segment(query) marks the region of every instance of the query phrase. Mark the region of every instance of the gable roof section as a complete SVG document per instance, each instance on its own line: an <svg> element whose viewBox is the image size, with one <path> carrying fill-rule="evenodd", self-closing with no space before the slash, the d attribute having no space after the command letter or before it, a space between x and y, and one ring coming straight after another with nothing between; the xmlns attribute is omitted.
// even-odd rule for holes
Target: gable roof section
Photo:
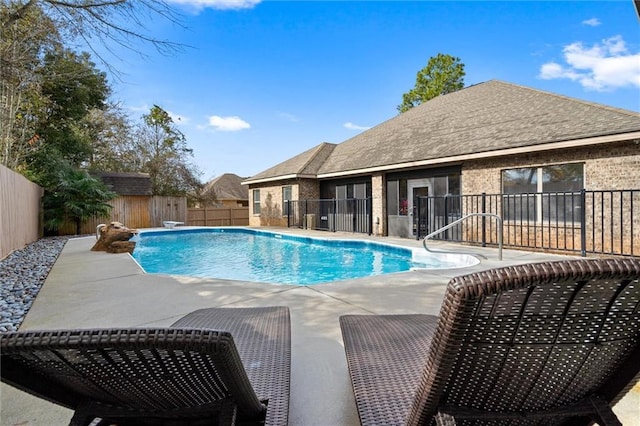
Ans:
<svg viewBox="0 0 640 426"><path fill-rule="evenodd" d="M212 190L215 191L216 197L219 200L248 200L248 189L242 186L243 178L235 174L229 173L225 173L215 178L208 183L207 184L205 189L207 192Z"/></svg>
<svg viewBox="0 0 640 426"><path fill-rule="evenodd" d="M328 158L336 147L336 144L324 142L308 150L252 177L244 181L243 185L279 180L298 178L316 178L318 171Z"/></svg>
<svg viewBox="0 0 640 426"><path fill-rule="evenodd" d="M599 143L612 140L629 138L629 133L637 132L640 138L640 114L634 112L583 101L504 82L493 80L435 98L337 145L331 155L318 171L318 178L345 175L404 167L460 161L466 158L479 158L514 153L526 147L527 151L556 148L557 143L574 141L575 144Z"/></svg>
<svg viewBox="0 0 640 426"><path fill-rule="evenodd" d="M99 179L114 192L122 196L147 196L152 195L152 185L150 176L146 173L105 172L96 172L91 174Z"/></svg>

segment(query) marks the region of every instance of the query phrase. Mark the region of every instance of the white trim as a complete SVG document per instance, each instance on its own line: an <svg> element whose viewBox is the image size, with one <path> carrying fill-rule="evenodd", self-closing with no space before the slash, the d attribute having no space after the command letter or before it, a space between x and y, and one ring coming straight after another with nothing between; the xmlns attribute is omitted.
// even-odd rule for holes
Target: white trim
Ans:
<svg viewBox="0 0 640 426"><path fill-rule="evenodd" d="M521 147L507 149L454 156L400 163L353 170L318 174L316 178L320 179L370 173L407 168L458 162L470 160L484 159L502 156L569 148L586 146L637 139L640 138L640 131L629 133L603 136L559 142L525 146Z"/></svg>
<svg viewBox="0 0 640 426"><path fill-rule="evenodd" d="M299 174L289 174L287 175L282 175L278 176L259 179L254 180L250 179L241 182L241 185L247 185L285 180L288 179L302 179L306 178L311 179L317 179L317 175Z"/></svg>

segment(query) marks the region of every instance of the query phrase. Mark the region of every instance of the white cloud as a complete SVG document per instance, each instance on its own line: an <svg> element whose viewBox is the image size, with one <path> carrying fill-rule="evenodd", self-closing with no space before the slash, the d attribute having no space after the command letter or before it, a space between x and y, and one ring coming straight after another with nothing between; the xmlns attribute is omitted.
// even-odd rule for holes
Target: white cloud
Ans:
<svg viewBox="0 0 640 426"><path fill-rule="evenodd" d="M351 122L345 122L343 126L348 129L353 130L366 130L370 129L370 127L360 126L355 124Z"/></svg>
<svg viewBox="0 0 640 426"><path fill-rule="evenodd" d="M582 24L585 25L589 26L593 26L593 27L601 25L601 21L597 18L593 18L586 20L582 21Z"/></svg>
<svg viewBox="0 0 640 426"><path fill-rule="evenodd" d="M640 52L633 53L629 52L621 36L615 36L587 48L580 42L575 42L564 47L563 54L566 66L555 62L549 62L541 66L539 77L543 79L556 79L565 78L577 82L587 89L599 91L608 91L628 86L635 87L640 87Z"/></svg>
<svg viewBox="0 0 640 426"><path fill-rule="evenodd" d="M262 1L263 0L168 0L169 3L178 4L184 6L190 7L198 11L207 8L222 10L227 10L250 9Z"/></svg>
<svg viewBox="0 0 640 426"><path fill-rule="evenodd" d="M230 132L243 130L251 127L249 123L236 116L222 117L213 115L209 117L209 125L219 131L226 131Z"/></svg>

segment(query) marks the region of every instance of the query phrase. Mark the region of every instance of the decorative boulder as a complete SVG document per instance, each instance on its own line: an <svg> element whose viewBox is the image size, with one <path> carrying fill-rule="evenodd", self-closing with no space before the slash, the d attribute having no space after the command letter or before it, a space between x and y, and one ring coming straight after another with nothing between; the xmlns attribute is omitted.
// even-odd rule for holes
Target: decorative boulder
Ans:
<svg viewBox="0 0 640 426"><path fill-rule="evenodd" d="M97 233L98 240L91 249L93 251L105 251L111 253L121 253L126 252L133 253L135 246L135 242L128 241L139 232L134 229L130 229L118 222L112 222L108 225L102 225L98 226Z"/></svg>
<svg viewBox="0 0 640 426"><path fill-rule="evenodd" d="M132 254L135 248L136 243L131 241L113 241L109 246L106 251L109 253L124 253L128 252L128 253Z"/></svg>

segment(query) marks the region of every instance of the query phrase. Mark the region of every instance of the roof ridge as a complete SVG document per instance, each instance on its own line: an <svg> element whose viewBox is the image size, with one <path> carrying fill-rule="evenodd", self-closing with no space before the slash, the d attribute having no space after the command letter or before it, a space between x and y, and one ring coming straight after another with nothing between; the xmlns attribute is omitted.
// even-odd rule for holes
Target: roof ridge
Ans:
<svg viewBox="0 0 640 426"><path fill-rule="evenodd" d="M495 82L525 90L541 94L576 103L607 110L618 113L622 113L634 117L640 115L640 112L625 109L602 104L597 102L589 101L544 90L509 82L494 79L480 84Z"/></svg>
<svg viewBox="0 0 640 426"><path fill-rule="evenodd" d="M328 142L321 142L320 144L316 146L314 152L309 157L307 161L302 165L298 171L300 173L304 172L309 165L324 151L325 147L331 146L335 148L337 144Z"/></svg>

